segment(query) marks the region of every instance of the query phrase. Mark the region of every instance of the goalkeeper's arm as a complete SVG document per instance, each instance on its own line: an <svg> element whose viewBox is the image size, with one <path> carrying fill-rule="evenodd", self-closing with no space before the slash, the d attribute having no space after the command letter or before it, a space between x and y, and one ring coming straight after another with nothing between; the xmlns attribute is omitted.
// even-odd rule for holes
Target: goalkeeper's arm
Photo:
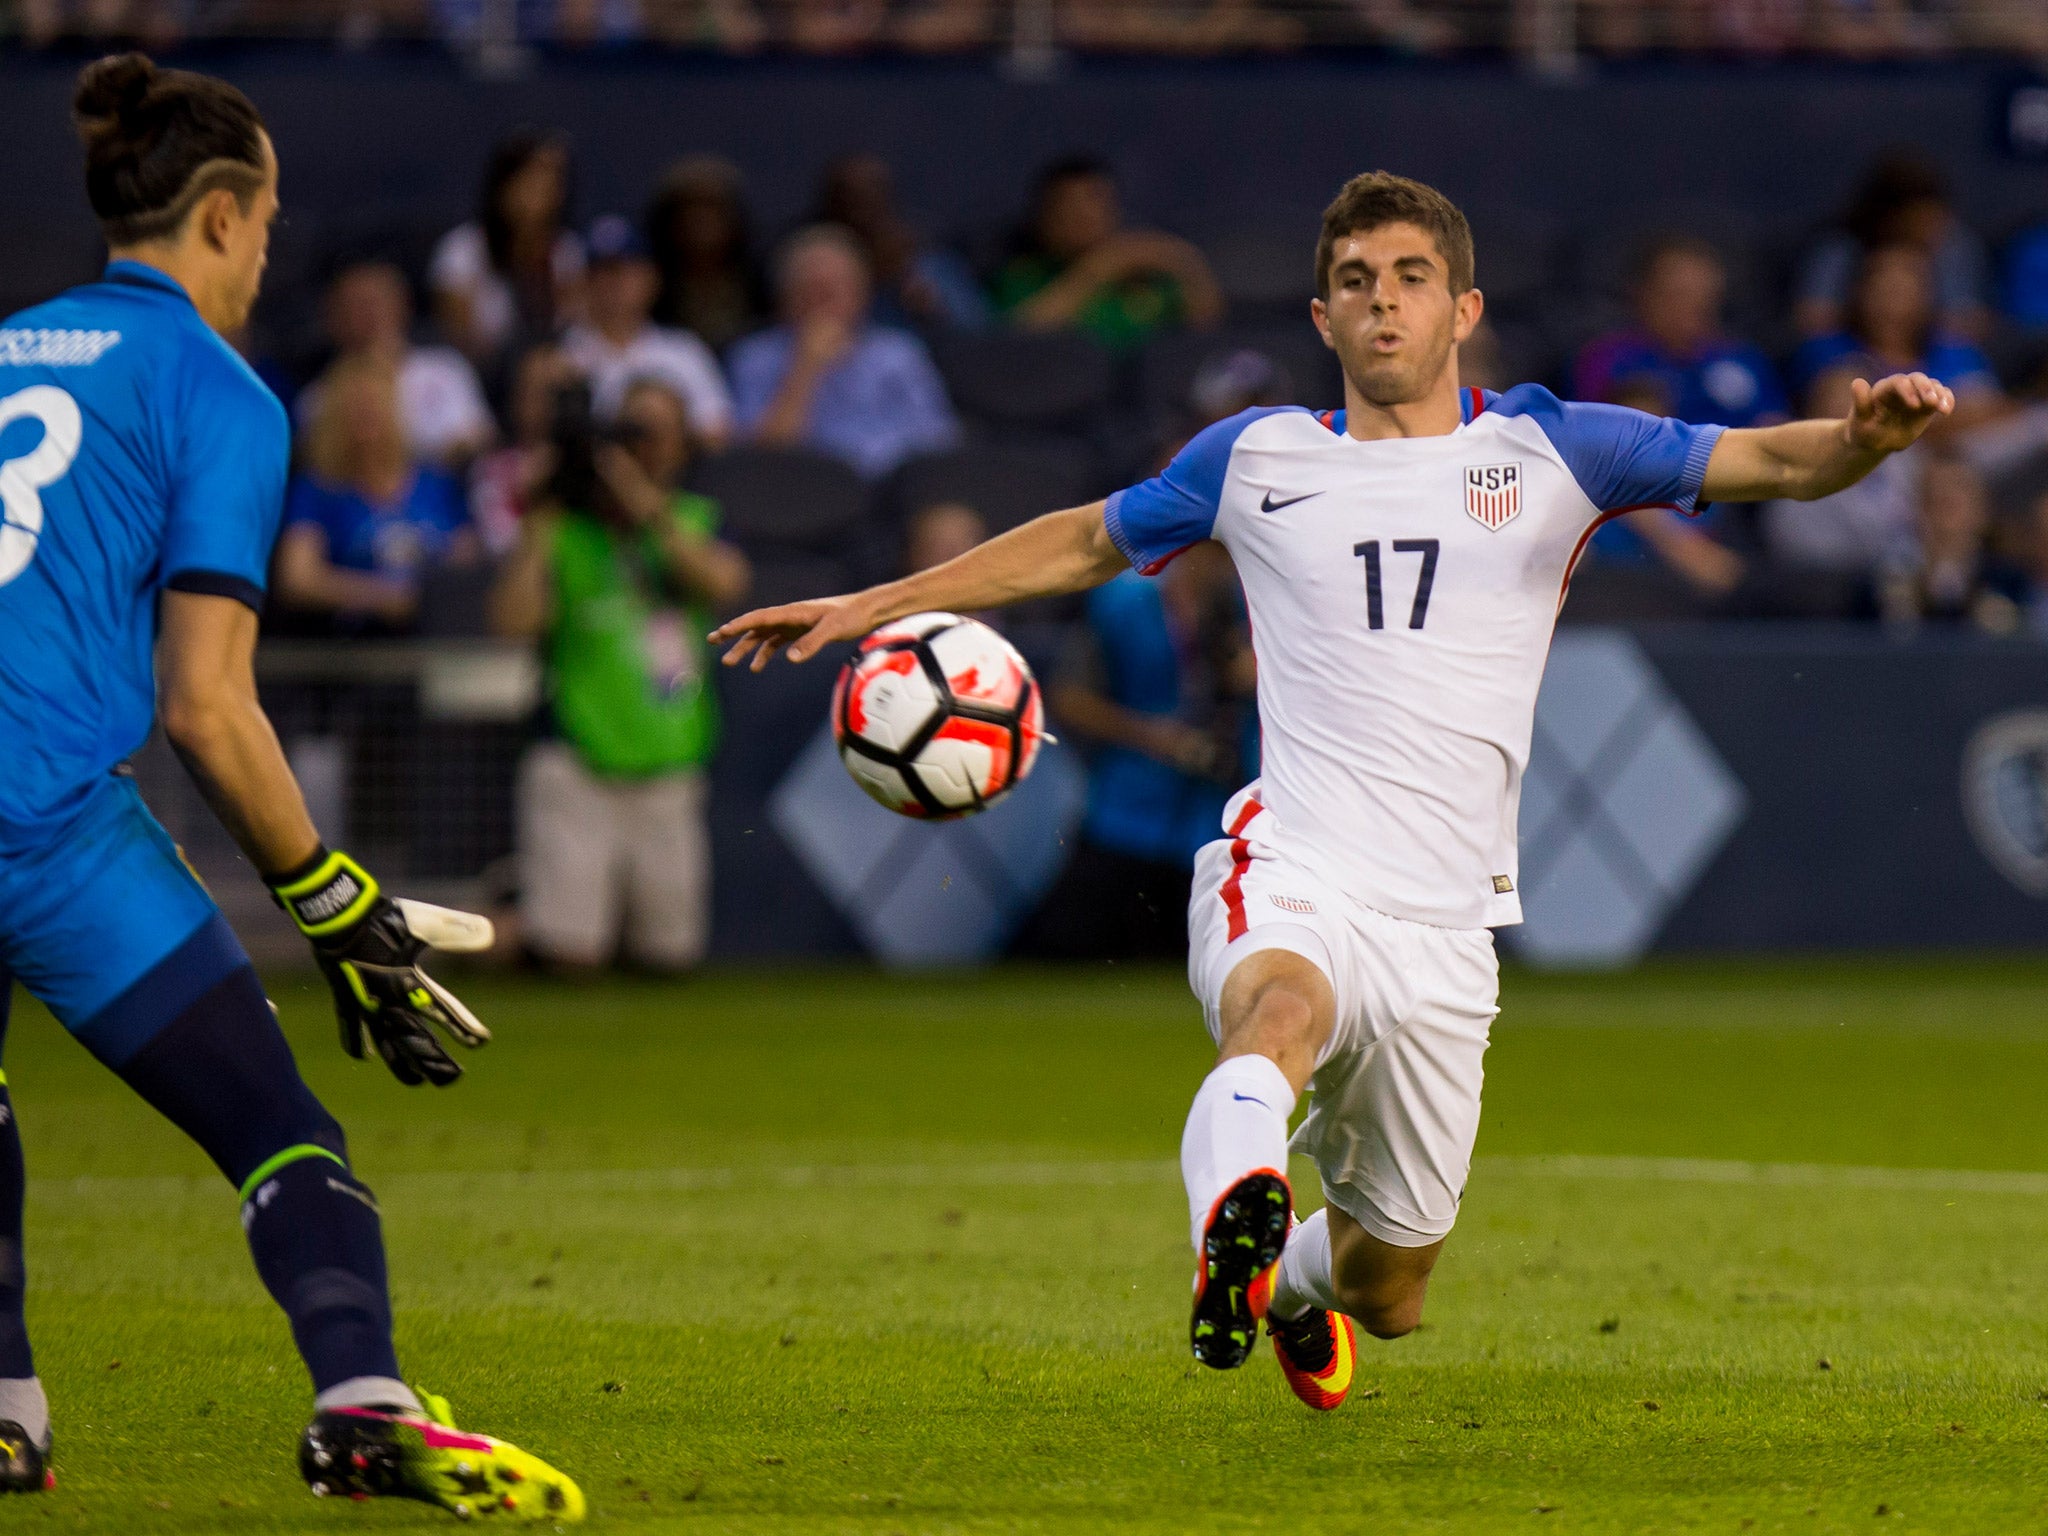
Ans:
<svg viewBox="0 0 2048 1536"><path fill-rule="evenodd" d="M436 1025L466 1045L480 1045L489 1035L460 1002L418 968L418 957L428 947L459 951L488 948L492 934L488 919L383 896L375 881L344 855L327 852L307 812L302 794L258 698L253 672L258 616L233 598L168 590L163 593L157 653L160 715L165 731L207 800L314 948L335 995L345 1049L360 1058L366 1032L400 1081L450 1083L461 1073L428 1026Z"/></svg>

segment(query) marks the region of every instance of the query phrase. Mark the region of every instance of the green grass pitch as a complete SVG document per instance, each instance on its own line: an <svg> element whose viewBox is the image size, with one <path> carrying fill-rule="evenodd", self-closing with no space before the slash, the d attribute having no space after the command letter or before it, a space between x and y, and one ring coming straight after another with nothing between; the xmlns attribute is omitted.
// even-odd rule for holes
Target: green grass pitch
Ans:
<svg viewBox="0 0 2048 1536"><path fill-rule="evenodd" d="M598 1531L781 1532L2043 1531L2048 1515L2048 961L1886 961L1673 965L1599 981L1510 976L1492 1055L1479 1159L1420 1333L1391 1345L1365 1339L1354 1400L1320 1417L1289 1397L1265 1347L1233 1375L1200 1372L1187 1357L1185 1208L1172 1159L1208 1046L1178 975L1119 967L910 980L791 968L586 988L472 978L464 989L499 1037L454 1091L408 1090L339 1056L318 981L294 976L272 986L309 1076L351 1130L359 1168L383 1198L407 1369L480 1427L521 1441L581 1477ZM452 1527L420 1507L316 1505L289 1462L307 1391L284 1328L251 1274L226 1185L32 1005L19 1005L6 1062L29 1144L31 1319L57 1416L59 1491L0 1507L0 1529L279 1533Z"/></svg>

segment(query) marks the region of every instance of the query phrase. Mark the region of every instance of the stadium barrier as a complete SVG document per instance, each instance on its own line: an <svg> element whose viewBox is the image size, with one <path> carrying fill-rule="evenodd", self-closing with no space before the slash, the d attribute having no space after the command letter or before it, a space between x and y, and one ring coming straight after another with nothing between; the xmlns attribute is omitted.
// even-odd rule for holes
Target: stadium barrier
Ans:
<svg viewBox="0 0 2048 1536"><path fill-rule="evenodd" d="M1505 935L1504 947L1530 964L1611 968L1654 951L2033 946L2048 940L2048 648L2026 643L1815 624L1563 629L1541 695L1521 817L1526 925ZM837 766L824 725L831 664L720 678L727 726L710 797L716 882L713 951L720 957L872 955L894 965L963 963L993 955L1062 865L1086 796L1079 757L1055 749L1013 800L986 816L937 828L898 820L863 798ZM355 645L273 641L258 656L262 690L323 831L411 895L492 910L513 894L513 777L539 702L539 671L525 648L488 642ZM136 762L144 791L263 961L292 962L304 951L159 741Z"/></svg>

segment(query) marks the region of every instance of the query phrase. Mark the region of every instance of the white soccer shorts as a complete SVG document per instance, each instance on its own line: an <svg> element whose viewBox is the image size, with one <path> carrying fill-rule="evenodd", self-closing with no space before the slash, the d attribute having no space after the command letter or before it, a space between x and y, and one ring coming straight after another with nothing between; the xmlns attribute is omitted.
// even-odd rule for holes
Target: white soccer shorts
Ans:
<svg viewBox="0 0 2048 1536"><path fill-rule="evenodd" d="M1281 948L1304 956L1329 978L1336 1000L1336 1024L1315 1071L1309 1113L1293 1139L1292 1150L1316 1161L1327 1201L1393 1246L1422 1247L1445 1236L1454 1223L1469 1169L1479 1119L1484 1055L1498 1004L1498 965L1490 930L1441 928L1388 916L1342 896L1257 835L1261 814L1234 823L1240 835L1209 843L1197 855L1190 904L1190 979L1213 1039L1221 1036L1220 1002L1225 981L1243 958L1262 949Z"/></svg>

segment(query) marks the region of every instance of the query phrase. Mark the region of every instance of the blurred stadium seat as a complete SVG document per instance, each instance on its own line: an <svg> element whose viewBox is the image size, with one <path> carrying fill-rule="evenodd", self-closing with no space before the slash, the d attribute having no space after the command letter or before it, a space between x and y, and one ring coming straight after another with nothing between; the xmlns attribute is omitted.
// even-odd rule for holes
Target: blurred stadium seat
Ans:
<svg viewBox="0 0 2048 1536"><path fill-rule="evenodd" d="M1047 511L1082 504L1104 490L1101 466L1085 444L1048 439L1037 443L1001 443L922 458L905 465L885 488L884 495L894 523L940 502L960 502L976 509L992 534L1001 533Z"/></svg>
<svg viewBox="0 0 2048 1536"><path fill-rule="evenodd" d="M1067 432L1086 437L1101 431L1112 399L1114 376L1110 357L1089 337L1068 331L1022 332L995 331L941 336L934 341L933 354L957 410L984 436Z"/></svg>

